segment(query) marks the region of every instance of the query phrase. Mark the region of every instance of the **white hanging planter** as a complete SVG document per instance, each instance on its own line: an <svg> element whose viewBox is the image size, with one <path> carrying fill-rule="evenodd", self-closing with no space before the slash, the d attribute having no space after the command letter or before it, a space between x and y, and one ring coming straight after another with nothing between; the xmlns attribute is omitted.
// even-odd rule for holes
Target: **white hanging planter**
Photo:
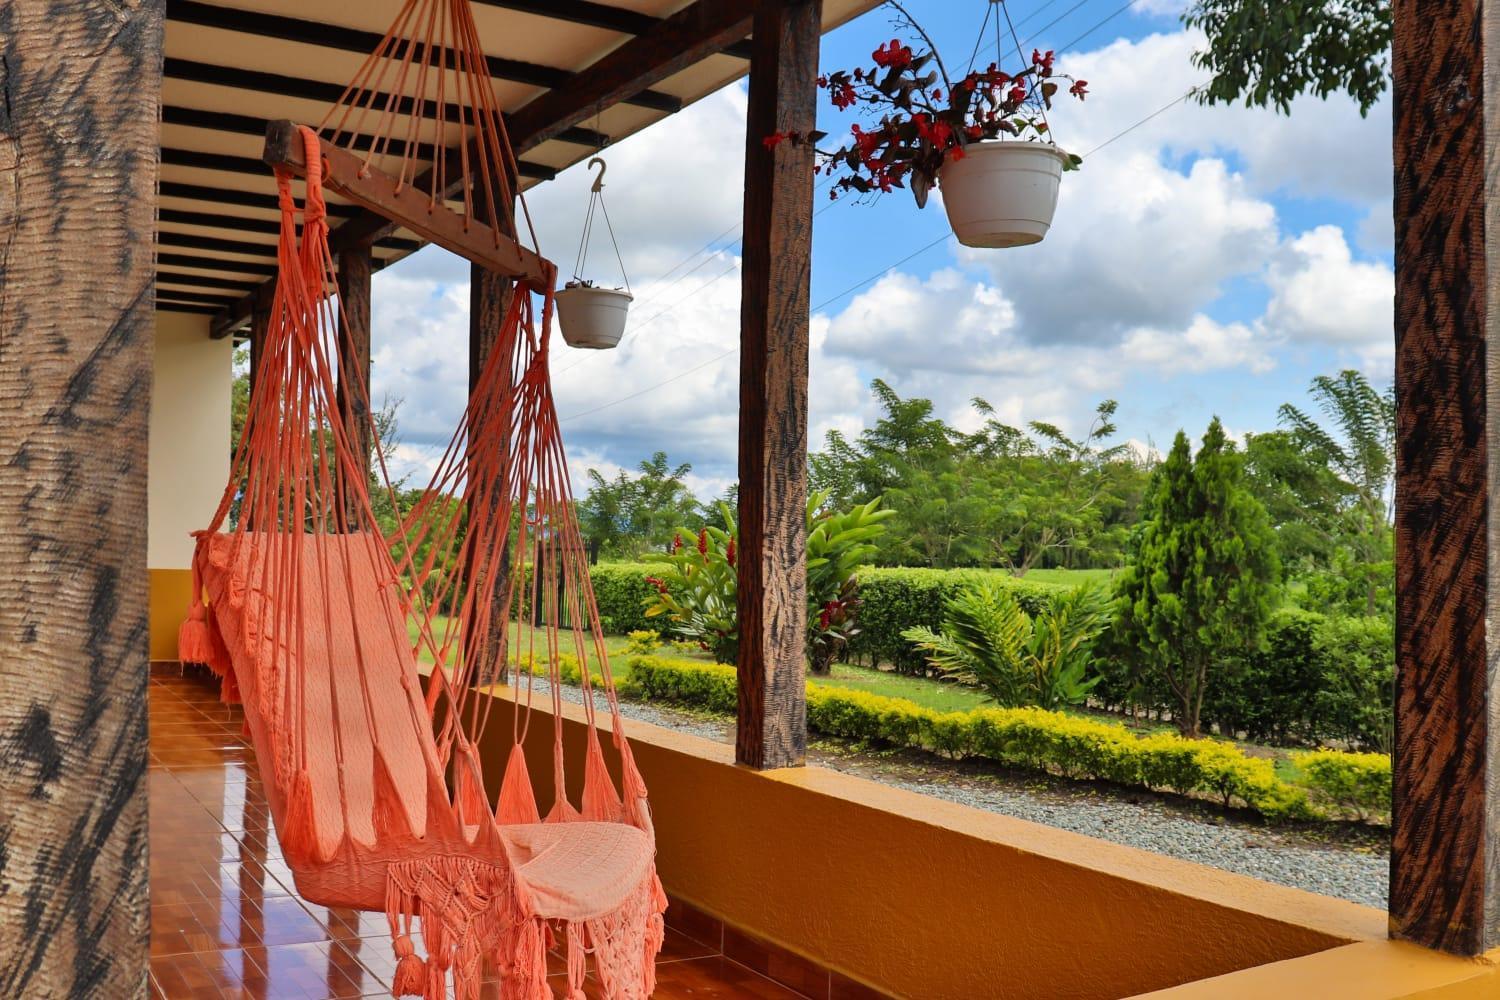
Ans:
<svg viewBox="0 0 1500 1000"><path fill-rule="evenodd" d="M968 144L961 159L949 158L939 171L938 179L950 225L962 245L979 248L1006 248L1039 243L1049 231L1057 203L1060 180L1067 154L1051 143L1016 141L993 141Z"/></svg>
<svg viewBox="0 0 1500 1000"><path fill-rule="evenodd" d="M579 285L572 285L556 292L555 299L560 330L566 343L573 348L606 349L617 347L625 330L629 306L634 297L627 290Z"/></svg>

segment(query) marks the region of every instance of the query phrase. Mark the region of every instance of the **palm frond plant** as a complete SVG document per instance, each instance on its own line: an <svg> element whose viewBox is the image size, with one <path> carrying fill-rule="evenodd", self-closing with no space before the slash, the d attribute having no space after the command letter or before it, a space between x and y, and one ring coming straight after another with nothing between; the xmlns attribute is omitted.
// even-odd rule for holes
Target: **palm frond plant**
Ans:
<svg viewBox="0 0 1500 1000"><path fill-rule="evenodd" d="M1058 709L1082 703L1099 679L1091 674L1093 659L1092 642L1105 628L1105 603L1096 588L1085 586L1054 596L1047 607L1035 616L1028 615L1011 591L989 582L964 590L948 602L941 632L923 626L906 629L902 636L923 651L932 666L954 680L980 687L992 701L1003 707L1035 706L1047 709Z"/></svg>

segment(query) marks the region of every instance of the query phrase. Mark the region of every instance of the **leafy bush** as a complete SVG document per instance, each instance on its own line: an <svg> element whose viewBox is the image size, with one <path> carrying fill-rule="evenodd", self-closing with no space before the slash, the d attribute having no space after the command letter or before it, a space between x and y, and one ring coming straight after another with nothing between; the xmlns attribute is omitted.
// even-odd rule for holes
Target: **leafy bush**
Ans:
<svg viewBox="0 0 1500 1000"><path fill-rule="evenodd" d="M979 570L948 570L898 567L861 569L859 576L861 601L860 633L852 639L848 651L873 665L888 664L902 674L923 675L930 671L925 657L902 634L906 629L921 626L937 629L943 621L947 603L966 589L985 581L1014 595L1023 610L1032 615L1042 611L1050 597L1065 588L1016 578L1003 572Z"/></svg>
<svg viewBox="0 0 1500 1000"><path fill-rule="evenodd" d="M877 552L872 541L885 530L882 522L891 516L878 498L841 512L824 510L829 493L822 491L810 494L806 503L806 650L814 672L825 674L857 630L856 623L860 605L856 569ZM657 591L647 599L646 617L666 616L679 634L698 643L721 663L735 662L738 648L737 595L737 553L738 525L728 504L718 504L724 527L707 526L696 535L696 544L683 543L692 534L681 528L668 552L651 556L651 562L661 568L646 580Z"/></svg>
<svg viewBox="0 0 1500 1000"><path fill-rule="evenodd" d="M618 562L614 563L603 563L590 567L590 574L601 618L609 618L609 631L616 634L628 634L635 631L655 631L659 622L646 617L646 607L656 593L655 588L644 579L659 568L651 564Z"/></svg>
<svg viewBox="0 0 1500 1000"><path fill-rule="evenodd" d="M627 656L648 656L654 654L663 646L663 638L657 631L643 629L633 631L628 634L625 650Z"/></svg>
<svg viewBox="0 0 1500 1000"><path fill-rule="evenodd" d="M1249 757L1231 744L1212 740L1190 740L1168 732L1139 737L1122 725L1035 708L988 708L962 712L938 712L903 699L884 697L811 682L807 690L807 717L810 730L846 739L922 748L954 758L980 756L1011 767L1164 791L1211 796L1227 805L1242 805L1273 821L1294 821L1318 817L1305 787L1280 779L1271 760ZM736 671L730 667L657 657L644 657L631 660L629 684L635 696L732 714L737 708Z"/></svg>
<svg viewBox="0 0 1500 1000"><path fill-rule="evenodd" d="M1321 806L1334 808L1351 818L1363 820L1389 816L1392 798L1392 764L1389 755L1373 753L1353 753L1330 750L1320 750L1295 755L1293 759L1301 773L1301 783L1308 788L1314 800Z"/></svg>
<svg viewBox="0 0 1500 1000"><path fill-rule="evenodd" d="M1088 677L1092 658L1092 642L1104 626L1103 601L1092 587L1081 587L1052 596L1043 611L1028 616L1014 594L987 580L949 600L941 634L920 625L903 631L903 637L922 650L933 667L952 678L978 686L997 704L1008 707L1037 706L1053 710L1083 702L1098 679Z"/></svg>

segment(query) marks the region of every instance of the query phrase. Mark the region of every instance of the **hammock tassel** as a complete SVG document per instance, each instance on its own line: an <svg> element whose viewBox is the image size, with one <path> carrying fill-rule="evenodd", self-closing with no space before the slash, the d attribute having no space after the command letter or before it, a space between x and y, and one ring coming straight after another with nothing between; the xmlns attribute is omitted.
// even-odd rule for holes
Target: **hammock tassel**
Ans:
<svg viewBox="0 0 1500 1000"><path fill-rule="evenodd" d="M398 959L393 979L392 996L397 997L413 996L418 997L423 995L427 981L426 963L416 955L413 943L408 935L402 933L394 940L394 950Z"/></svg>
<svg viewBox="0 0 1500 1000"><path fill-rule="evenodd" d="M178 636L178 654L180 662L209 665L213 659L213 646L207 616L207 609L203 601L203 587L195 556L192 572L192 596L189 614L180 626Z"/></svg>
<svg viewBox="0 0 1500 1000"><path fill-rule="evenodd" d="M567 927L568 955L568 1000L585 1000L583 985L586 977L587 957L582 928L576 923L569 923Z"/></svg>
<svg viewBox="0 0 1500 1000"><path fill-rule="evenodd" d="M502 781L497 811L497 822L503 825L540 823L540 816L527 766L523 747L516 743L512 748Z"/></svg>
<svg viewBox="0 0 1500 1000"><path fill-rule="evenodd" d="M590 821L615 822L620 819L622 804L616 792L604 758L596 729L590 731L585 768L584 785L581 803L583 819Z"/></svg>

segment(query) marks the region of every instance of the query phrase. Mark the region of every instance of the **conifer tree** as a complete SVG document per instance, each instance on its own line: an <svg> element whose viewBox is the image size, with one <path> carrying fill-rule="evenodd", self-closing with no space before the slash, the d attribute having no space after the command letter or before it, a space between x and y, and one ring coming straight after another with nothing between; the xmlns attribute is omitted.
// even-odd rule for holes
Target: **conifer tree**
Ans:
<svg viewBox="0 0 1500 1000"><path fill-rule="evenodd" d="M1176 700L1175 722L1185 736L1199 736L1205 694L1219 673L1262 644L1266 621L1274 608L1279 568L1275 538L1264 507L1246 487L1242 461L1215 417L1194 459L1186 434L1179 431L1168 458L1159 469L1133 563L1122 576L1116 593L1117 639L1142 672L1163 678Z"/></svg>

